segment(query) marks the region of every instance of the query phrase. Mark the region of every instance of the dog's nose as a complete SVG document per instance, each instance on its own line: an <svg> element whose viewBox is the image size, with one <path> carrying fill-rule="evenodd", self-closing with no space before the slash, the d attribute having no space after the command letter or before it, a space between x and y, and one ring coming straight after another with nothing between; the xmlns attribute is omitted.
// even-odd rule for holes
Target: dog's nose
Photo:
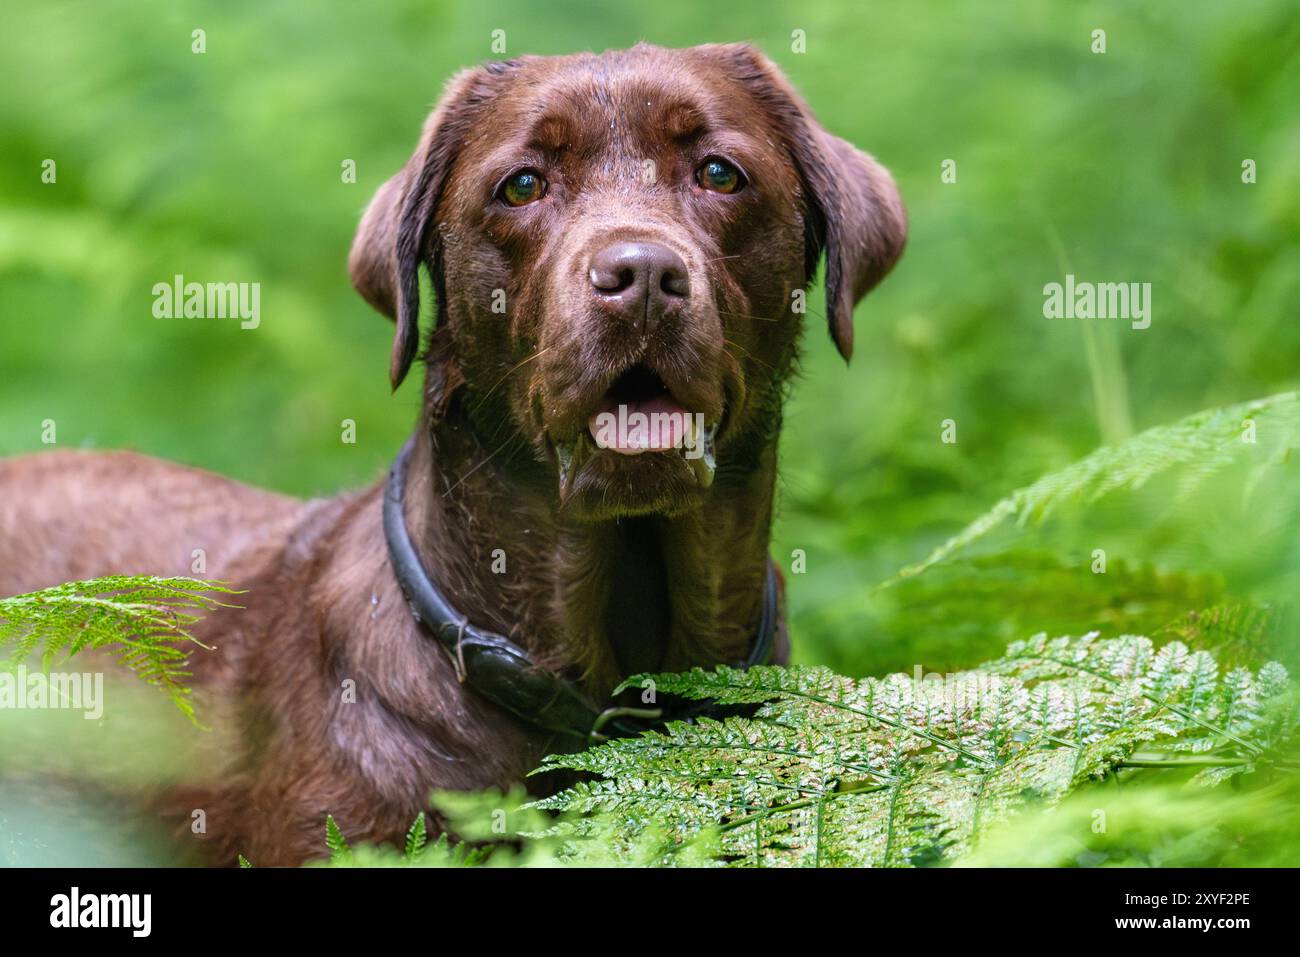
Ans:
<svg viewBox="0 0 1300 957"><path fill-rule="evenodd" d="M619 242L601 249L592 259L589 274L594 293L628 319L641 331L651 326L675 303L689 296L689 283L686 265L679 255L664 245L650 242Z"/></svg>

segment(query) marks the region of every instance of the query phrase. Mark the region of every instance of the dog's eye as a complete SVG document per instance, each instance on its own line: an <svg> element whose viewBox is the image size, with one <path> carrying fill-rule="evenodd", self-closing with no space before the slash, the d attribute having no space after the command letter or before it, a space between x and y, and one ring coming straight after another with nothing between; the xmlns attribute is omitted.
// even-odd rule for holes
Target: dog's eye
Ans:
<svg viewBox="0 0 1300 957"><path fill-rule="evenodd" d="M499 197L509 205L518 207L537 201L545 194L546 182L539 174L529 171L522 171L511 176L503 183L499 191Z"/></svg>
<svg viewBox="0 0 1300 957"><path fill-rule="evenodd" d="M697 172L697 179L701 187L707 190L725 194L736 193L744 184L744 177L734 165L715 157L707 160L702 164Z"/></svg>

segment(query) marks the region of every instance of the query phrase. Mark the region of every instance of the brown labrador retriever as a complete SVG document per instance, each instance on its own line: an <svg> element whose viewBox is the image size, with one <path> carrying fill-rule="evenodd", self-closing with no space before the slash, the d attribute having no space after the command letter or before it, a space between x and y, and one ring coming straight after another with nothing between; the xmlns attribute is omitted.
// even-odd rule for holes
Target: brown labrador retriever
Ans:
<svg viewBox="0 0 1300 957"><path fill-rule="evenodd" d="M384 484L328 500L300 502L199 471L130 454L47 453L0 463L0 594L109 573L187 574L193 548L207 549L209 574L246 589L241 608L211 614L198 634L219 649L195 657L195 680L208 698L232 702L234 747L218 786L177 800L206 811L211 859L228 863L239 851L258 864L294 864L323 853L323 817L331 813L352 841L397 839L436 788L473 789L517 783L548 750L572 745L517 679L536 676L600 702L625 674L746 660L769 602L768 546L783 395L796 360L804 292L825 253L829 333L846 360L852 348L854 304L890 270L905 243L905 216L892 178L873 158L823 130L773 65L747 44L671 50L642 45L626 51L509 60L462 72L450 84L407 165L379 189L363 218L349 260L356 289L397 326L389 373L395 389L418 354L421 263L431 276L439 320L427 344L423 410L400 475L396 512L422 567L413 573L453 607L441 620L398 582L381 518ZM483 632L514 643L512 652L488 644L472 677L491 686L504 654L528 657L485 695L476 690L459 641ZM635 412L667 423L656 434L633 422Z"/></svg>

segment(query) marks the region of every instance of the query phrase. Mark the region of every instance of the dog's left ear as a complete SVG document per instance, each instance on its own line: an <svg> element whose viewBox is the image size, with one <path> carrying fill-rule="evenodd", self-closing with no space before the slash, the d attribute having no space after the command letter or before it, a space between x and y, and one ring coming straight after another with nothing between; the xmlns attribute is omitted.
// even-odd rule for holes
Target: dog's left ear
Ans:
<svg viewBox="0 0 1300 957"><path fill-rule="evenodd" d="M811 281L822 251L826 254L826 309L830 334L845 361L851 357L853 346L853 311L856 303L886 276L902 253L907 233L906 215L897 187L889 173L871 156L825 130L774 64L755 48L744 43L705 48L728 63L734 77L751 89L782 135L806 189L806 274Z"/></svg>
<svg viewBox="0 0 1300 957"><path fill-rule="evenodd" d="M511 71L517 64L512 61L464 71L451 80L441 100L426 122L419 145L402 169L377 190L361 221L348 258L349 272L354 286L373 307L397 323L389 371L393 390L403 381L418 351L420 299L418 268L427 254L436 291L441 295L440 248L442 237L435 227L437 207L457 153L469 132L471 120L481 105L492 96L496 79Z"/></svg>

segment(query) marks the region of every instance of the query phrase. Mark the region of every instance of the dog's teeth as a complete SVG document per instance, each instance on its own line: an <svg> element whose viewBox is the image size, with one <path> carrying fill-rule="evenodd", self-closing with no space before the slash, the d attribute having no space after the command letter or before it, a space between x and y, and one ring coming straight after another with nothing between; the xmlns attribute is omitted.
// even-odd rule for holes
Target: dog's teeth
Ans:
<svg viewBox="0 0 1300 957"><path fill-rule="evenodd" d="M696 443L699 439L697 431L696 419L694 415L689 415L685 417L682 439L682 449L694 449Z"/></svg>
<svg viewBox="0 0 1300 957"><path fill-rule="evenodd" d="M703 488L707 488L712 485L715 469L713 463L706 457L697 457L686 460L693 472L697 483Z"/></svg>
<svg viewBox="0 0 1300 957"><path fill-rule="evenodd" d="M714 440L717 428L716 424L704 428L702 440L701 454L684 457L694 474L697 482L703 489L711 486L716 470L716 457Z"/></svg>

